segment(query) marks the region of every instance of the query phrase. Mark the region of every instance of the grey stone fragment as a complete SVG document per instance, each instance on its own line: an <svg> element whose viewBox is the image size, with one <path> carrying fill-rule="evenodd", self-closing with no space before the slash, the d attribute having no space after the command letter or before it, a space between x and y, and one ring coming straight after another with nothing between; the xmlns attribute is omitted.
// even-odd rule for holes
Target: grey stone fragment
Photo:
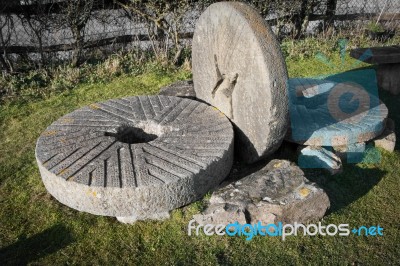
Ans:
<svg viewBox="0 0 400 266"><path fill-rule="evenodd" d="M338 156L342 161L346 161L348 158L349 154L357 153L361 156L362 152L363 154L366 148L366 143L362 142L363 143L355 143L347 145L335 146L332 147L333 151L337 157Z"/></svg>
<svg viewBox="0 0 400 266"><path fill-rule="evenodd" d="M396 63L398 64L381 64L377 66L377 80L379 88L380 88L389 92L394 95L398 95L400 92L400 63Z"/></svg>
<svg viewBox="0 0 400 266"><path fill-rule="evenodd" d="M281 52L279 44L270 28L262 17L252 8L242 3L236 2L219 2L208 7L197 22L194 34L192 48L194 88L196 92L196 97L214 106L220 110L231 120L235 127L237 149L241 150L239 154L245 162L250 163L255 162L271 154L279 148L287 130L288 122L287 72L285 62Z"/></svg>
<svg viewBox="0 0 400 266"><path fill-rule="evenodd" d="M209 206L204 212L193 217L199 224L226 224L238 221L240 223L255 223L259 221L265 224L278 222L291 223L297 222L306 223L312 220L318 220L322 218L330 205L329 199L326 193L317 185L308 181L299 167L285 160L272 160L268 165L256 172L240 180L214 191L209 202Z"/></svg>
<svg viewBox="0 0 400 266"><path fill-rule="evenodd" d="M160 89L159 95L173 96L192 99L195 100L196 98L196 94L194 90L193 80L186 80L182 81L179 81L171 84Z"/></svg>
<svg viewBox="0 0 400 266"><path fill-rule="evenodd" d="M379 147L386 150L390 152L394 152L396 142L395 125L394 121L391 119L387 119L385 131L379 137L374 140L374 143L375 147Z"/></svg>
<svg viewBox="0 0 400 266"><path fill-rule="evenodd" d="M246 212L245 208L237 205L226 203L218 203L216 204L212 204L201 214L194 215L192 219L195 219L198 224L215 224L213 225L222 224L227 224L236 222L243 224L247 224L246 216Z"/></svg>
<svg viewBox="0 0 400 266"><path fill-rule="evenodd" d="M197 200L221 182L228 174L231 168L233 159L233 130L231 124L224 114L205 104L193 100L164 96L140 96L113 100L89 105L64 116L49 126L38 139L36 149L36 158L43 181L48 191L60 202L75 209L98 215L133 218L139 220L161 217L167 212Z"/></svg>
<svg viewBox="0 0 400 266"><path fill-rule="evenodd" d="M322 147L306 146L300 150L300 154L298 159L298 163L301 168L319 168L327 170L331 175L334 175L342 172L342 163L340 158L334 153Z"/></svg>
<svg viewBox="0 0 400 266"><path fill-rule="evenodd" d="M346 160L347 157L348 147L347 145L339 145L341 146L336 146L332 147L335 154L337 156L342 160Z"/></svg>

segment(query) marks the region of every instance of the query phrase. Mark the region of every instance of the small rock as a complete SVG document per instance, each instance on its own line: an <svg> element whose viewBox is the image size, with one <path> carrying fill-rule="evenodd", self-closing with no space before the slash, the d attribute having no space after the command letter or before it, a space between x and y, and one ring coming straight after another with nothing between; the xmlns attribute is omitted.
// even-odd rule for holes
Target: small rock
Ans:
<svg viewBox="0 0 400 266"><path fill-rule="evenodd" d="M126 224L132 224L139 220L163 220L171 218L169 212L161 212L159 213L151 214L147 217L146 218L134 216L122 217L116 217L119 222Z"/></svg>
<svg viewBox="0 0 400 266"><path fill-rule="evenodd" d="M302 170L297 166L285 160L272 160L268 165L256 172L243 178L240 182L236 182L228 185L217 190L213 193L209 201L210 205L204 212L193 217L199 224L227 224L235 222L244 223L255 223L259 221L265 224L282 222L285 223L293 223L295 222L306 223L312 220L318 220L322 218L330 205L329 199L326 193L317 185L306 179Z"/></svg>
<svg viewBox="0 0 400 266"><path fill-rule="evenodd" d="M347 145L336 146L332 147L334 151L334 152L342 161L346 160L348 164L349 163L357 163L362 162L364 157L364 153L366 149L366 144L363 142L359 143L355 143Z"/></svg>
<svg viewBox="0 0 400 266"><path fill-rule="evenodd" d="M356 143L348 145L348 149L347 151L346 158L347 163L354 164L358 163L363 162L365 154L366 148L366 144L363 142L359 143Z"/></svg>
<svg viewBox="0 0 400 266"><path fill-rule="evenodd" d="M387 119L386 123L386 127L383 133L373 141L375 146L386 150L390 152L394 152L396 142L395 125L394 121L391 119Z"/></svg>
<svg viewBox="0 0 400 266"><path fill-rule="evenodd" d="M334 151L334 152L340 159L344 161L345 159L346 161L348 149L348 145L339 145L341 146L336 146L332 147Z"/></svg>
<svg viewBox="0 0 400 266"><path fill-rule="evenodd" d="M269 197L265 197L264 196L263 201L266 201L271 203L274 201Z"/></svg>
<svg viewBox="0 0 400 266"><path fill-rule="evenodd" d="M215 224L213 225L222 224L228 224L236 222L243 224L246 224L246 220L245 209L239 206L232 204L228 204L223 203L219 204L212 204L201 214L194 215L193 218L200 224Z"/></svg>
<svg viewBox="0 0 400 266"><path fill-rule="evenodd" d="M320 168L325 169L332 175L340 173L342 170L342 164L341 159L332 152L322 147L308 146L300 150L300 154L298 160L299 166L302 168Z"/></svg>
<svg viewBox="0 0 400 266"><path fill-rule="evenodd" d="M184 81L179 81L171 84L167 86L161 88L159 93L160 95L173 96L192 99L195 100L196 98L196 94L194 90L193 80L186 80Z"/></svg>

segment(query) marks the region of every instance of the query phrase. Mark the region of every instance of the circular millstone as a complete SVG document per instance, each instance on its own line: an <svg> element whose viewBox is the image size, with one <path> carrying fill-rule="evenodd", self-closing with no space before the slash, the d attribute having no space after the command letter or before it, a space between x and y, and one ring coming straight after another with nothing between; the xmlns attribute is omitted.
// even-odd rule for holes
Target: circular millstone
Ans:
<svg viewBox="0 0 400 266"><path fill-rule="evenodd" d="M290 112L291 125L287 135L286 140L300 144L314 146L337 146L353 144L368 141L378 136L383 132L388 114L388 108L377 97L369 93L358 84L349 82L339 83L331 81L299 78L289 80Z"/></svg>
<svg viewBox="0 0 400 266"><path fill-rule="evenodd" d="M164 216L168 211L195 201L217 185L225 178L231 169L233 157L233 130L230 122L222 113L205 104L192 100L166 96L141 96L112 100L87 106L66 115L55 122L46 129L37 141L36 156L42 178L47 190L58 200L64 204L75 209L99 215L144 219Z"/></svg>
<svg viewBox="0 0 400 266"><path fill-rule="evenodd" d="M193 72L194 87L197 98L207 102L221 110L235 125L237 140L237 147L243 160L249 163L254 162L274 152L280 145L286 133L288 121L287 73L285 63L278 43L273 33L261 16L253 8L238 2L221 2L212 5L202 14L196 25L193 40L192 54L193 62L192 66Z"/></svg>

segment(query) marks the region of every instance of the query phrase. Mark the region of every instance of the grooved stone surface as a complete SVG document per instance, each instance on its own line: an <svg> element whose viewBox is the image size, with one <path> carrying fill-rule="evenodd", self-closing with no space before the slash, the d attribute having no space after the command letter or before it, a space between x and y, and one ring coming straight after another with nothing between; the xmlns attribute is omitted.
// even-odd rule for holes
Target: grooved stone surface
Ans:
<svg viewBox="0 0 400 266"><path fill-rule="evenodd" d="M314 146L337 146L346 145L368 141L380 135L385 127L385 123L388 113L387 107L374 95L370 94L354 83L336 83L332 81L298 78L289 80L290 110L290 128L286 137L286 140L300 144Z"/></svg>
<svg viewBox="0 0 400 266"><path fill-rule="evenodd" d="M243 160L248 163L254 162L272 153L279 148L287 130L288 120L287 75L286 67L279 44L270 28L259 14L252 8L242 3L236 2L219 2L208 7L198 20L194 34L192 48L192 67L195 93L198 99L205 101L221 110L234 123L237 140L237 147Z"/></svg>
<svg viewBox="0 0 400 266"><path fill-rule="evenodd" d="M165 212L195 201L221 182L228 174L232 166L233 154L233 130L230 122L222 113L207 105L193 100L164 96L140 96L112 100L87 106L68 114L56 121L45 130L37 141L36 156L42 178L47 189L57 200L72 208L98 215L125 217L140 219L165 216Z"/></svg>

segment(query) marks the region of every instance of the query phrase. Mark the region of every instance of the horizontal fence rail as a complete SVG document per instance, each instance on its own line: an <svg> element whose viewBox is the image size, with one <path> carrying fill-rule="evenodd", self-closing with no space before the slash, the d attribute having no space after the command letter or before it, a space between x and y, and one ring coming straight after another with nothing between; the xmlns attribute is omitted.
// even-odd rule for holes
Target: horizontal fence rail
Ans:
<svg viewBox="0 0 400 266"><path fill-rule="evenodd" d="M94 0L34 0L18 1L0 1L0 65L3 71L15 71L15 63L21 57L45 65L51 61L57 61L60 57L59 52L69 52L61 58L71 61L73 65L78 65L88 58L85 50L106 47L111 51L143 42L141 49L166 50L172 50L175 62L193 36L195 22L203 10L214 1L207 0L191 1L186 0L173 2L166 1ZM399 26L400 16L400 0L325 0L321 1L307 0L280 0L258 1L246 1L255 7L265 18L279 36L291 36L298 38L308 33L312 33L323 27L338 27L343 21L349 24L363 21L375 21L395 29Z"/></svg>

